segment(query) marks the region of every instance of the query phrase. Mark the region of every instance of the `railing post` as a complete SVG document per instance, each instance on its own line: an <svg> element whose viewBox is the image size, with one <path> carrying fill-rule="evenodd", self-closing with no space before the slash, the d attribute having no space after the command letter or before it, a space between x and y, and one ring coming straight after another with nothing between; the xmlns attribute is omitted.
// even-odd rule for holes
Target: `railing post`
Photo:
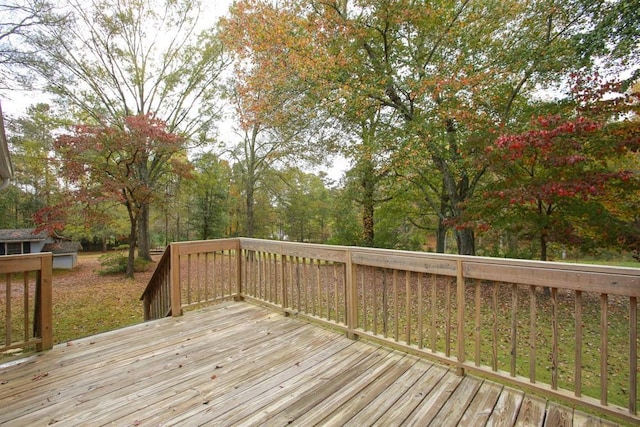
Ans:
<svg viewBox="0 0 640 427"><path fill-rule="evenodd" d="M170 300L172 317L182 316L182 307L180 275L180 253L178 245L171 244L170 261Z"/></svg>
<svg viewBox="0 0 640 427"><path fill-rule="evenodd" d="M464 375L464 369L462 366L466 359L465 354L465 281L463 269L463 264L461 259L457 259L457 319L458 327L457 336L458 334L457 343L458 344L457 351L457 357L459 365L456 370L456 374L460 376Z"/></svg>
<svg viewBox="0 0 640 427"><path fill-rule="evenodd" d="M33 333L39 335L41 341L36 346L37 351L47 350L53 348L53 332L52 328L53 324L52 295L52 253L47 253L41 259L41 268L37 275L37 284L36 282L37 296L36 303L37 311L35 315L37 319L38 328Z"/></svg>
<svg viewBox="0 0 640 427"><path fill-rule="evenodd" d="M352 262L352 252L348 249L346 252L345 277L346 291L345 299L347 327L347 337L350 339L357 339L357 335L355 332L357 325L358 310L357 309L358 300L357 295L357 290L355 278L355 267Z"/></svg>

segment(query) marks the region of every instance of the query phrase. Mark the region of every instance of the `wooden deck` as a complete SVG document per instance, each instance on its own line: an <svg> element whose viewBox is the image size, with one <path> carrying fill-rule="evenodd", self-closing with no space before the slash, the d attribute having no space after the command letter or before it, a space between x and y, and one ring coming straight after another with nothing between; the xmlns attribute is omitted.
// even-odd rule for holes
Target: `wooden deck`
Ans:
<svg viewBox="0 0 640 427"><path fill-rule="evenodd" d="M513 389L470 376L460 377L447 368L419 358L362 341L350 340L340 334L243 302L231 302L187 313L183 317L162 319L56 346L50 351L0 367L0 424L19 426L76 425L158 426L175 425L267 425L272 426L309 425L418 425L423 426L540 425L555 426L614 425Z"/></svg>

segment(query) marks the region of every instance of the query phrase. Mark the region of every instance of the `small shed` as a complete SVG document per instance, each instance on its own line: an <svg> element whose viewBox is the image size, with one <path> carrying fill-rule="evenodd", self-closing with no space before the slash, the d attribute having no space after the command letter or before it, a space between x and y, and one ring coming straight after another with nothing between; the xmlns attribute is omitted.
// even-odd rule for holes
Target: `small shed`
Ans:
<svg viewBox="0 0 640 427"><path fill-rule="evenodd" d="M53 268L66 269L72 269L77 263L78 250L82 249L80 243L45 231L36 232L36 229L31 228L29 229L0 229L0 256L46 252L52 252L53 256Z"/></svg>
<svg viewBox="0 0 640 427"><path fill-rule="evenodd" d="M79 242L67 240L58 240L44 245L43 252L52 252L53 256L53 268L62 269L71 269L75 267L77 263L78 251L83 248Z"/></svg>

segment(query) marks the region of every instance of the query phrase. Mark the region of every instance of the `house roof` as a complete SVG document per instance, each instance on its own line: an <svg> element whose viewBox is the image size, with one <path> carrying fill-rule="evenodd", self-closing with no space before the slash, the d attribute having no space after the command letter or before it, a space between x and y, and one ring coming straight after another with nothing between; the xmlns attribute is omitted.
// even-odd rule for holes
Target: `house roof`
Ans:
<svg viewBox="0 0 640 427"><path fill-rule="evenodd" d="M54 254L62 254L75 253L79 251L82 247L79 242L69 241L55 241L57 242L49 243L45 244L42 250L44 252L51 252Z"/></svg>
<svg viewBox="0 0 640 427"><path fill-rule="evenodd" d="M10 158L4 125L4 121L2 111L0 105L0 190L4 188L9 184L10 180L13 176L13 170Z"/></svg>
<svg viewBox="0 0 640 427"><path fill-rule="evenodd" d="M0 229L0 242L11 242L38 241L46 240L49 236L46 231L42 231L38 233L34 233L35 229L31 228L29 229Z"/></svg>

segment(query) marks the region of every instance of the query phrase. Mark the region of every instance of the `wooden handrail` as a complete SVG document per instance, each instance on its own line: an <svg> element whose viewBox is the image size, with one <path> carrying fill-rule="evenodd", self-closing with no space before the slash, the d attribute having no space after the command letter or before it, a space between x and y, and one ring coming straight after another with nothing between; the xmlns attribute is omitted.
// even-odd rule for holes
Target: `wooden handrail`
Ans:
<svg viewBox="0 0 640 427"><path fill-rule="evenodd" d="M333 328L341 329L351 338L363 337L447 363L461 374L468 371L532 390L633 422L638 422L637 301L640 294L640 269L462 256L354 247L345 247L239 238L211 241L174 243L171 247L169 274L173 315L180 315L182 308L229 298L246 299L294 315L329 324ZM625 374L608 372L608 362L622 354L629 363ZM617 398L610 402L615 387L625 388L626 403Z"/></svg>
<svg viewBox="0 0 640 427"><path fill-rule="evenodd" d="M4 283L4 303L0 309L4 314L4 327L0 330L4 338L0 344L0 353L12 349L34 346L37 351L52 349L53 343L52 279L52 264L53 260L51 252L34 254L0 256L0 278Z"/></svg>
<svg viewBox="0 0 640 427"><path fill-rule="evenodd" d="M167 246L161 258L140 299L143 303L145 320L157 319L171 315L170 292L170 278L171 264L170 260L171 254L171 246Z"/></svg>

